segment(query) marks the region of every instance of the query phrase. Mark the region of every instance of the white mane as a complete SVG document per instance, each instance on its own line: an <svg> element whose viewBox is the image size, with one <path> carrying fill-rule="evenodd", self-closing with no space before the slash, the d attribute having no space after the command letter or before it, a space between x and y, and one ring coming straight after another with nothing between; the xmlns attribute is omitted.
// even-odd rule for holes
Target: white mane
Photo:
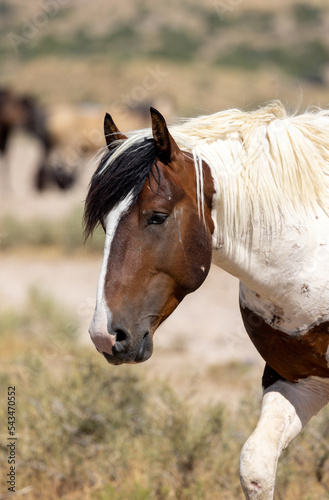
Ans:
<svg viewBox="0 0 329 500"><path fill-rule="evenodd" d="M199 203L202 210L202 175L200 175L202 160L209 165L216 189L216 210L220 211L219 218L220 225L218 237L229 235L245 234L250 231L252 221L256 221L269 229L287 214L296 214L301 218L311 211L316 211L320 207L329 213L329 110L320 110L296 116L287 116L285 109L280 102L276 101L254 112L245 112L235 109L187 120L168 129L182 150L190 153L194 156L197 176ZM150 128L139 131L131 132L128 139L117 148L115 156L119 155L134 143L139 143L142 138L153 136Z"/></svg>

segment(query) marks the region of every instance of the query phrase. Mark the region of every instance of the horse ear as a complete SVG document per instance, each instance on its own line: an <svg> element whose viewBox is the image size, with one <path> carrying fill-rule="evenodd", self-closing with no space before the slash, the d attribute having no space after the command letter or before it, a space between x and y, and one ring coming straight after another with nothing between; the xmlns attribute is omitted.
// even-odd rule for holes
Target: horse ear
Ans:
<svg viewBox="0 0 329 500"><path fill-rule="evenodd" d="M180 151L180 150L176 143L169 132L166 122L164 118L159 111L152 107L151 106L150 110L152 121L152 131L156 146L157 150L157 155L162 162L166 164L173 160Z"/></svg>
<svg viewBox="0 0 329 500"><path fill-rule="evenodd" d="M119 140L123 140L127 139L127 137L119 131L111 116L107 113L105 114L104 123L104 133L107 145L109 150L111 151L114 147L113 142Z"/></svg>

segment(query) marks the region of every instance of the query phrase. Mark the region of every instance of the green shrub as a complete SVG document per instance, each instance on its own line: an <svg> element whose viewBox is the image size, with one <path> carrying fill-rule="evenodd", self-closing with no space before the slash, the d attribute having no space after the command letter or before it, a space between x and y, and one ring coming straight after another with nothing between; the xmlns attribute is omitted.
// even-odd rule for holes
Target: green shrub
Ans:
<svg viewBox="0 0 329 500"><path fill-rule="evenodd" d="M285 48L276 47L265 49L254 48L247 45L240 45L217 58L216 64L227 66L237 67L249 70L253 70L258 69L262 66L275 65L285 72L293 76L321 82L323 78L323 71L329 56L329 50L321 41L314 40L314 41L305 43L295 47Z"/></svg>
<svg viewBox="0 0 329 500"><path fill-rule="evenodd" d="M319 7L305 3L301 3L293 6L293 14L295 19L298 24L303 25L308 25L317 24L321 19L323 12Z"/></svg>
<svg viewBox="0 0 329 500"><path fill-rule="evenodd" d="M150 55L169 59L176 61L187 61L193 59L197 51L200 46L200 42L197 37L185 31L174 29L168 26L162 27L159 35L160 39L160 46L150 51Z"/></svg>

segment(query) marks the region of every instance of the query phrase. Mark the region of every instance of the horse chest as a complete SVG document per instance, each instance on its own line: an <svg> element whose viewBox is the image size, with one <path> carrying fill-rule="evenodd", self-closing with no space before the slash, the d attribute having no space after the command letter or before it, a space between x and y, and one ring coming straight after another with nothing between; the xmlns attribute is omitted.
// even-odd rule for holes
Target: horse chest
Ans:
<svg viewBox="0 0 329 500"><path fill-rule="evenodd" d="M270 325L258 314L240 304L240 308L245 327L247 332L259 353L270 366L285 379L294 382L302 378L306 378L312 376L324 377L329 377L329 321L326 321L310 328L307 331L297 335L284 332Z"/></svg>

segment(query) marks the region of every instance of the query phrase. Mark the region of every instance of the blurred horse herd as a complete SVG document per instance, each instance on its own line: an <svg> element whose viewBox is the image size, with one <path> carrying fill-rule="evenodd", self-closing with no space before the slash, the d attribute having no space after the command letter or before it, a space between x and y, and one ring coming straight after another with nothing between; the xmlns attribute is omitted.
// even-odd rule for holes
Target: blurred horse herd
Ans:
<svg viewBox="0 0 329 500"><path fill-rule="evenodd" d="M35 169L33 184L37 191L42 191L53 185L63 190L68 189L73 186L76 178L75 172L64 165L60 165L51 161L51 156L52 152L56 146L57 139L52 132L46 112L38 105L37 101L33 96L17 94L5 87L0 90L0 150L2 155L1 170L1 178L2 184L6 189L10 190L10 162L8 156L8 152L12 136L19 130L25 131L29 137L35 138L39 143L41 152L38 164ZM23 164L20 168L24 168Z"/></svg>
<svg viewBox="0 0 329 500"><path fill-rule="evenodd" d="M39 152L32 174L31 184L36 194L51 189L67 191L73 188L77 184L83 166L104 146L103 123L106 106L87 103L75 106L60 104L45 109L33 95L21 94L9 88L0 88L0 191L2 196L11 192L11 166L9 150L18 143L13 138L22 133L29 139L37 143ZM120 119L126 123L126 128L139 128L145 124L145 109L150 106L140 106L130 110L124 110ZM24 170L24 163L19 168Z"/></svg>

